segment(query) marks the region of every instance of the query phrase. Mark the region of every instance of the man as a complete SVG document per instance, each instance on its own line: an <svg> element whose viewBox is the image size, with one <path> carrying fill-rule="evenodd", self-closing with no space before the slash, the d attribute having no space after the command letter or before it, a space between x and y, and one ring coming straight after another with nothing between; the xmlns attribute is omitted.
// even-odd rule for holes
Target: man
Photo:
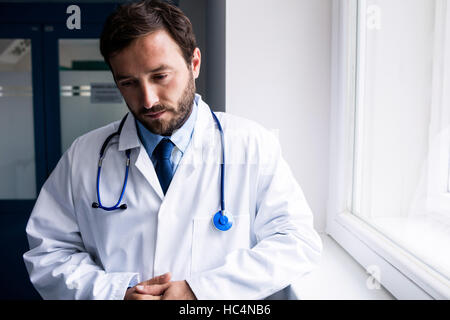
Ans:
<svg viewBox="0 0 450 320"><path fill-rule="evenodd" d="M313 217L300 188L282 157L279 144L273 134L251 121L223 113L216 113L224 133L224 145L210 109L195 92L195 80L200 73L201 57L189 19L176 7L158 0L123 4L106 21L100 43L101 51L127 104L130 112L124 120L93 131L77 139L63 156L42 189L27 226L30 250L23 255L31 281L44 298L63 299L225 299L295 298L289 285L298 277L310 272L319 259L322 247L320 239L313 228ZM211 219L220 211L222 190L232 224L229 230L214 229ZM118 138L112 138L100 163L102 176L97 166L100 151L106 139L119 130ZM121 184L126 184L119 202L127 203L107 212L102 205L116 204ZM221 189L221 155L225 155L224 187ZM125 162L130 163L129 174L123 183ZM97 190L98 202L91 203Z"/></svg>

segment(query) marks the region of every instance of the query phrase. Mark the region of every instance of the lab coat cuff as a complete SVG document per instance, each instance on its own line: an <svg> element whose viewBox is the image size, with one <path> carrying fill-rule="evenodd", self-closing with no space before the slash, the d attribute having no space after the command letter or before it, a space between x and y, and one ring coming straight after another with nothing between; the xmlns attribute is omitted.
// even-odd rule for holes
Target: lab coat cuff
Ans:
<svg viewBox="0 0 450 320"><path fill-rule="evenodd" d="M125 296L126 292L129 287L129 285L134 283L134 281L137 281L136 284L139 283L139 274L137 273L123 273L118 280L117 285L112 297L113 300L123 300Z"/></svg>
<svg viewBox="0 0 450 320"><path fill-rule="evenodd" d="M194 276L187 279L186 280L186 281L190 287L196 297L197 300L218 300L222 299L220 297L216 297L212 291L211 293L209 289L208 291L208 286L206 285L205 284L200 275L196 276Z"/></svg>
<svg viewBox="0 0 450 320"><path fill-rule="evenodd" d="M136 286L140 281L139 282L139 278L138 274L135 274L131 279L129 282L128 287L129 288Z"/></svg>
<svg viewBox="0 0 450 320"><path fill-rule="evenodd" d="M203 300L208 299L203 295L203 291L200 284L198 279L196 278L187 278L186 281L196 297L197 300Z"/></svg>

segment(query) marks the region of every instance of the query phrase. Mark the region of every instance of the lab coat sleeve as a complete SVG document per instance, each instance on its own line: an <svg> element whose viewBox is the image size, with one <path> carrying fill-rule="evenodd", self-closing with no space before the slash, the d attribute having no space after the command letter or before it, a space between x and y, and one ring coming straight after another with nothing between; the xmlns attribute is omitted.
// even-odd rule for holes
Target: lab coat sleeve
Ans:
<svg viewBox="0 0 450 320"><path fill-rule="evenodd" d="M313 216L300 187L294 178L288 165L281 155L280 145L274 135L268 133L264 147L264 151L259 155L262 160L257 188L257 195L256 216L254 222L254 230L257 241L256 245L250 249L241 249L230 252L226 257L224 265L192 276L186 280L198 299L263 299L288 286L296 279L312 271L321 258L322 244L320 237L313 228Z"/></svg>
<svg viewBox="0 0 450 320"><path fill-rule="evenodd" d="M138 277L135 273L118 272L112 273L106 272L98 265L94 261L91 255L85 249L78 225L73 203L71 161L74 145L63 156L41 190L29 220L26 228L30 249L23 257L31 281L37 290L44 299L123 299L131 279Z"/></svg>

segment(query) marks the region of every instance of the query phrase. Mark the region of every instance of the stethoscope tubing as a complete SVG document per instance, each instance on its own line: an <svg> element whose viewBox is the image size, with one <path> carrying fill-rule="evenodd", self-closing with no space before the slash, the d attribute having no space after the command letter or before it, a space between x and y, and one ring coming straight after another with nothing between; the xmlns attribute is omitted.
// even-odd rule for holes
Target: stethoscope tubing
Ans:
<svg viewBox="0 0 450 320"><path fill-rule="evenodd" d="M114 206L110 207L106 207L102 205L100 195L100 183L101 169L103 157L99 160L98 170L97 175L97 193L98 207L107 211L112 211L120 208L121 209L126 209L126 204L120 206L120 204L123 198L125 191L127 183L129 170L130 160L130 150L126 150L127 159L126 166L126 170L125 174L124 181L120 197L116 204Z"/></svg>
<svg viewBox="0 0 450 320"><path fill-rule="evenodd" d="M219 132L220 132L221 136L222 154L221 171L221 183L220 181L221 187L221 209L222 215L225 211L225 204L224 187L225 167L225 152L224 148L225 144L223 130L221 126L220 122L215 114L211 111L212 114L217 124Z"/></svg>
<svg viewBox="0 0 450 320"><path fill-rule="evenodd" d="M92 205L93 208L98 208L102 209L106 211L113 211L119 209L126 209L128 205L124 204L120 205L124 195L126 188L128 178L130 162L130 149L126 150L127 159L126 166L126 170L122 190L119 199L115 205L110 207L106 207L102 205L101 201L100 192L100 179L101 173L102 163L107 146L112 138L117 135L120 136L124 123L128 115L128 113L122 120L117 131L106 138L101 148L100 153L100 157L98 165L96 190L97 192L97 197L98 203L94 202ZM222 160L220 166L221 170L220 181L220 189L221 187L220 196L221 210L217 213L220 213L219 217L223 217L226 215L225 206L225 188L224 184L225 176L225 143L223 130L219 120L212 110L210 110L213 117L218 127L221 136L222 154ZM222 230L228 230L231 224L227 228Z"/></svg>

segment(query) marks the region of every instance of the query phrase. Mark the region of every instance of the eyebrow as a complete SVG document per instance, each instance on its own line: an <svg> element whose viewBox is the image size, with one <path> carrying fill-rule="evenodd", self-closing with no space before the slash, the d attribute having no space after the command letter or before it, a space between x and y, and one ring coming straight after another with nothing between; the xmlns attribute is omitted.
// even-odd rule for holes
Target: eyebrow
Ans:
<svg viewBox="0 0 450 320"><path fill-rule="evenodd" d="M172 68L167 65L163 64L158 67L147 72L148 73L156 73L164 70L168 70ZM119 74L115 77L117 82L118 81L125 79L132 78L134 77L130 75L123 75Z"/></svg>

